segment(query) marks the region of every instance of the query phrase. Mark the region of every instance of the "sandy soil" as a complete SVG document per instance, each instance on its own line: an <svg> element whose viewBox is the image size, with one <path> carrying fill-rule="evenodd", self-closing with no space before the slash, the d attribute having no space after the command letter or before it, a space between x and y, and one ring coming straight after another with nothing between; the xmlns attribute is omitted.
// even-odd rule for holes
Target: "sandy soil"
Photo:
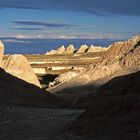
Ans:
<svg viewBox="0 0 140 140"><path fill-rule="evenodd" d="M81 137L71 133L67 130L66 129L72 122L82 111L83 110L63 109L57 109L37 108L22 108L8 107L10 108L4 107L0 107L0 140L57 140L79 140L84 139Z"/></svg>

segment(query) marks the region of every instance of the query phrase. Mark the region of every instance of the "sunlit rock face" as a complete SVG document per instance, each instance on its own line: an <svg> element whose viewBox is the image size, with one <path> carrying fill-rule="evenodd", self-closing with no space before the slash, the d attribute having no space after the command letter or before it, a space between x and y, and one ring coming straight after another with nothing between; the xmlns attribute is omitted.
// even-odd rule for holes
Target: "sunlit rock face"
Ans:
<svg viewBox="0 0 140 140"><path fill-rule="evenodd" d="M46 69L44 68L33 68L34 73L38 75L38 74L42 74L43 75L44 74L45 76L46 72Z"/></svg>
<svg viewBox="0 0 140 140"><path fill-rule="evenodd" d="M7 60L3 63L3 67L5 70L7 72L14 76L19 78L29 83L31 83L39 87L41 87L41 86L36 75L35 74L27 59L22 55L13 55L9 56Z"/></svg>
<svg viewBox="0 0 140 140"><path fill-rule="evenodd" d="M63 54L68 51L70 51L68 50L72 48L70 47L69 46L66 50L64 45L63 44L60 48L59 46L56 50L51 50L45 53L45 55L52 55Z"/></svg>
<svg viewBox="0 0 140 140"><path fill-rule="evenodd" d="M88 50L88 46L85 44L86 45L81 45L81 46L77 51L76 53L84 53Z"/></svg>
<svg viewBox="0 0 140 140"><path fill-rule="evenodd" d="M46 52L45 55L51 55L56 54L56 50L53 50Z"/></svg>
<svg viewBox="0 0 140 140"><path fill-rule="evenodd" d="M138 44L140 40L140 35L136 36L135 36L131 38L126 41L122 42L116 42L109 46L109 48L106 54L103 58L104 59L106 59L106 62L110 63L114 63L113 62L124 58L127 54L131 52L134 53L134 50L138 48L139 48L140 44L139 46Z"/></svg>
<svg viewBox="0 0 140 140"><path fill-rule="evenodd" d="M63 45L55 50L52 50L45 53L46 55L50 55L65 54L75 54L76 55L86 53L93 53L107 51L108 49L109 48L105 48L101 46L96 46L92 45L89 47L85 44L86 45L81 45L79 49L76 49L73 44L68 45L65 49L64 45Z"/></svg>
<svg viewBox="0 0 140 140"><path fill-rule="evenodd" d="M63 85L61 85L61 90L70 87L76 87L86 85L91 82L94 83L95 80L101 79L108 76L113 75L117 72L119 71L123 71L124 69L138 67L140 64L140 35L133 37L130 39L126 41L122 42L117 42L110 45L108 50L107 50L105 54L101 59L96 65L94 64L92 68L88 69L79 75L73 78L67 82L63 83Z"/></svg>
<svg viewBox="0 0 140 140"><path fill-rule="evenodd" d="M3 58L4 52L4 43L3 45L2 41L0 41L0 61L1 63Z"/></svg>
<svg viewBox="0 0 140 140"><path fill-rule="evenodd" d="M94 52L98 52L107 51L108 48L104 48L100 46L96 46L92 45L88 48L87 52L91 52L89 53Z"/></svg>
<svg viewBox="0 0 140 140"><path fill-rule="evenodd" d="M66 48L64 53L67 54L73 54L75 50L74 46L75 45L71 44L66 47L68 48Z"/></svg>
<svg viewBox="0 0 140 140"><path fill-rule="evenodd" d="M136 66L140 64L140 45L139 47L140 36L135 36L128 40L123 42L117 42L111 45L105 54L102 58L100 62L91 70L87 72L87 76L88 74L91 80L96 80L103 77L110 75L118 71L119 70L133 66Z"/></svg>
<svg viewBox="0 0 140 140"><path fill-rule="evenodd" d="M71 71L64 73L58 76L54 81L49 83L49 87L56 85L60 83L62 83L68 81L73 78L77 76L79 74L75 72L69 72Z"/></svg>
<svg viewBox="0 0 140 140"><path fill-rule="evenodd" d="M65 46L63 45L56 50L56 54L63 54L65 51Z"/></svg>

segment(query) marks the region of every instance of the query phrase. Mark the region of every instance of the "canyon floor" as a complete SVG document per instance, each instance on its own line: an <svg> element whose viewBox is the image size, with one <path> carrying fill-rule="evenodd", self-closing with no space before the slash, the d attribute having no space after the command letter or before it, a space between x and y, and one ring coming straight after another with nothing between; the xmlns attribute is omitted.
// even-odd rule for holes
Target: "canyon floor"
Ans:
<svg viewBox="0 0 140 140"><path fill-rule="evenodd" d="M14 107L0 107L1 118L0 121L0 139L3 140L51 140L78 140L82 140L85 138L76 135L70 132L66 129L73 121L83 110L69 109L58 109L38 108L32 108Z"/></svg>

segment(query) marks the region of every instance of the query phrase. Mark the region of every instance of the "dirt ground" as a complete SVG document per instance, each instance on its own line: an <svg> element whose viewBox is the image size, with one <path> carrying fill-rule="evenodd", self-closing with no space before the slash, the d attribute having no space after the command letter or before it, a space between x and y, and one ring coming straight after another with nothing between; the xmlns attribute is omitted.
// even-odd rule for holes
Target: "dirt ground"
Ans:
<svg viewBox="0 0 140 140"><path fill-rule="evenodd" d="M70 133L67 129L68 127L73 121L82 111L83 110L67 109L57 109L37 108L28 108L8 107L10 108L4 107L0 107L0 140L57 140L82 140L83 138L74 134Z"/></svg>

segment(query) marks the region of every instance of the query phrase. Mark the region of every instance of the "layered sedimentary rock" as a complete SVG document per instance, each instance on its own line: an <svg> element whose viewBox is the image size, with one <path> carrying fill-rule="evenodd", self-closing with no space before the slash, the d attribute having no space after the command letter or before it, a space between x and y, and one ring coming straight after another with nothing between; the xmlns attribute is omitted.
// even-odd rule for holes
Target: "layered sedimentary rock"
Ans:
<svg viewBox="0 0 140 140"><path fill-rule="evenodd" d="M79 49L76 49L73 44L68 45L65 49L64 45L63 45L57 49L55 50L48 51L46 54L47 55L62 54L73 54L78 55L76 54L86 53L87 52L88 53L101 52L109 50L107 49L109 48L105 48L100 46L96 46L92 45L89 47L85 44L86 45L81 45Z"/></svg>
<svg viewBox="0 0 140 140"><path fill-rule="evenodd" d="M60 83L68 81L78 75L78 73L69 71L69 72L64 73L58 76L54 81L49 83L49 87L56 85Z"/></svg>
<svg viewBox="0 0 140 140"><path fill-rule="evenodd" d="M27 59L22 55L12 55L10 56L9 56L7 60L4 62L3 67L6 71L7 72L21 79L26 81L27 82L31 83L39 87L41 87L41 86L37 78L37 77L34 72Z"/></svg>
<svg viewBox="0 0 140 140"><path fill-rule="evenodd" d="M0 42L0 63L1 63L3 58L4 52L4 46L1 40Z"/></svg>
<svg viewBox="0 0 140 140"><path fill-rule="evenodd" d="M57 48L56 50L52 50L45 53L45 55L55 55L53 54L57 55L55 54L61 54L65 53L65 46L63 44L62 46Z"/></svg>
<svg viewBox="0 0 140 140"><path fill-rule="evenodd" d="M49 51L46 53L44 54L47 55L51 55L56 54L56 50L53 50Z"/></svg>
<svg viewBox="0 0 140 140"><path fill-rule="evenodd" d="M132 67L140 64L140 41L138 41L138 44L136 41L137 44L135 46L131 47L131 49L123 55L125 55L125 57L123 57L120 59L120 63L121 67L125 68L126 67ZM138 39L140 40L140 38Z"/></svg>
<svg viewBox="0 0 140 140"><path fill-rule="evenodd" d="M96 46L92 45L88 48L87 52L98 52L107 51L108 48L104 48L100 46Z"/></svg>
<svg viewBox="0 0 140 140"><path fill-rule="evenodd" d="M119 70L123 69L125 67L129 67L125 65L127 64L124 62L129 61L128 63L132 63L133 60L134 64L134 65L131 64L131 66L136 66L139 65L140 61L140 56L138 52L139 52L140 46L138 45L140 40L140 36L136 36L124 42L117 42L111 45L104 56L103 57L101 61L96 65L96 67L86 73L90 78L92 80L96 80L96 79L104 77L114 73ZM131 54L131 57L129 57L128 55L129 54ZM130 58L131 58L131 61L128 60L130 60ZM135 54L138 53L137 55ZM136 61L137 59L137 63Z"/></svg>
<svg viewBox="0 0 140 140"><path fill-rule="evenodd" d="M101 59L102 60L95 65L97 66L93 66L92 69L88 69L86 70L88 71L84 72L78 76L77 76L66 83L62 83L56 91L57 93L57 90L62 90L69 87L69 88L82 86L87 84L91 82L91 81L93 82L97 80L113 74L117 72L118 71L122 70L125 68L136 66L138 66L140 63L140 55L139 51L140 47L139 43L140 41L140 36L136 36L124 42L117 42L112 44L109 48L106 53Z"/></svg>
<svg viewBox="0 0 140 140"><path fill-rule="evenodd" d="M84 53L88 50L88 46L85 44L86 45L81 45L81 46L77 51L76 53Z"/></svg>
<svg viewBox="0 0 140 140"><path fill-rule="evenodd" d="M65 51L65 46L63 45L56 50L56 54L63 54Z"/></svg>
<svg viewBox="0 0 140 140"><path fill-rule="evenodd" d="M139 46L140 36L140 35L133 37L130 39L126 41L122 42L118 42L114 43L111 45L109 47L108 52L107 50L106 55L104 55L103 59L106 59L101 62L103 62L107 64L110 64L116 61L120 61L121 59L125 58L127 54L132 52L134 54L133 52L134 50L139 48L140 44Z"/></svg>
<svg viewBox="0 0 140 140"><path fill-rule="evenodd" d="M67 54L73 54L75 50L74 46L75 45L71 44L67 46L64 53Z"/></svg>

